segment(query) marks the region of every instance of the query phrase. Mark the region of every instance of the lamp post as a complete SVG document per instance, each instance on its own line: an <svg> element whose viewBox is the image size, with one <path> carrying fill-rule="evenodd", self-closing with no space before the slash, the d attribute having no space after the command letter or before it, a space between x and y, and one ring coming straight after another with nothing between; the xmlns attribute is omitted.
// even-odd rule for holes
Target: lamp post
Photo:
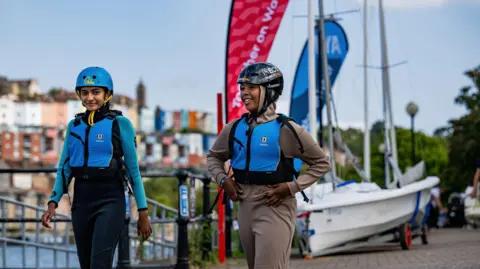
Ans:
<svg viewBox="0 0 480 269"><path fill-rule="evenodd" d="M411 119L411 149L412 155L411 154L412 163L412 167L415 163L415 141L414 122L414 118L418 112L419 108L417 107L419 106L412 102L411 102L407 104L406 109L406 110L409 115Z"/></svg>

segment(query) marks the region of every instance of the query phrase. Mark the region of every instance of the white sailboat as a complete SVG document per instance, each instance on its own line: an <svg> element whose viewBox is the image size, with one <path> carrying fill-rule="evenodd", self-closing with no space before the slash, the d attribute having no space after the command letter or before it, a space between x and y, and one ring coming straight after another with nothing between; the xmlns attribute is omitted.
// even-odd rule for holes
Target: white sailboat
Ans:
<svg viewBox="0 0 480 269"><path fill-rule="evenodd" d="M365 173L360 167L354 166L363 179L361 184L353 181L345 182L336 176L334 149L334 142L343 148L349 158L353 160L353 155L341 140L340 133L333 133L331 98L329 76L324 76L325 82L327 112L329 135L329 150L332 167L331 172L326 175L327 183L318 183L305 190L305 194L310 194L310 203L306 203L300 195L297 196L298 213L297 222L297 233L300 239L300 252L305 256L318 256L350 249L378 242L399 241L403 249L411 248L412 230L419 230L423 225L426 206L430 198L430 190L439 183L439 177L427 177L420 181L424 171L424 163L420 162L413 168L402 174L397 164L396 139L394 129L389 84L388 63L386 47L382 0L379 0L380 22L382 45L383 114L385 122L384 150L385 162L385 189L370 181L369 162L369 134L365 139ZM319 0L320 16L320 36L323 70L328 70L325 44L323 12L323 2ZM315 119L315 87L309 87L309 98L310 130L316 130ZM313 48L309 49L309 74L310 86L315 85ZM313 42L313 21L312 0L309 0L309 46ZM365 115L365 133L368 134L368 116ZM366 115L368 103L366 100L364 105ZM367 99L367 85L365 84L365 99ZM391 180L391 168L393 172L393 180ZM426 243L425 233L422 240Z"/></svg>

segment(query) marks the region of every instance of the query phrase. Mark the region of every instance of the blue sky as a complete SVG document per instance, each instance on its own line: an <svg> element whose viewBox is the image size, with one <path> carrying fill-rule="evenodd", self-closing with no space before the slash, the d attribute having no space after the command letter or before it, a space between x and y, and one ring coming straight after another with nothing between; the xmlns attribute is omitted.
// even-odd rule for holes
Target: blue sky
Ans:
<svg viewBox="0 0 480 269"><path fill-rule="evenodd" d="M77 74L83 68L90 65L105 66L114 77L115 91L134 97L136 83L142 78L147 87L149 106L159 105L168 110L184 108L216 112L216 93L224 89L225 47L230 1L222 0L96 1L84 1L80 4L68 1L24 1L2 0L0 4L0 74L15 79L32 77L38 79L43 91L53 87L73 88ZM475 28L480 22L480 0L384 0L386 8L387 38L390 64L406 60L408 64L396 67L390 72L394 119L396 125L409 126L409 119L405 112L405 106L411 99L421 106L416 123L419 129L431 133L435 128L446 124L447 120L464 114L463 108L453 105L453 99L460 88L470 83L463 74L465 70L480 64L480 36ZM356 65L362 64L362 12L341 15L340 24L344 27L351 47L333 89L339 121L342 126L363 126L363 70ZM307 14L307 0L291 0L283 19L268 59L283 70L286 77L286 90L279 103L279 111L287 112L295 66L307 36L307 19L292 16ZM371 65L380 65L378 12L375 1L370 0L371 4L368 10L369 60ZM370 122L381 118L381 74L379 70L369 70ZM325 0L326 13L362 8L362 0Z"/></svg>

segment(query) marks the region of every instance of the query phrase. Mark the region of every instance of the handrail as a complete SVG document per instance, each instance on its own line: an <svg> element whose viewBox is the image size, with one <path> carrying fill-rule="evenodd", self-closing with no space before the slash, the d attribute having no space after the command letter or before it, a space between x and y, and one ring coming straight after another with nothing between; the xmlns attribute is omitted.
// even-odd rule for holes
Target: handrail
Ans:
<svg viewBox="0 0 480 269"><path fill-rule="evenodd" d="M159 202L147 197L147 202L151 204L166 210L169 211L173 212L174 213L178 213L178 210L174 208L168 206L161 203L159 203Z"/></svg>
<svg viewBox="0 0 480 269"><path fill-rule="evenodd" d="M2 200L8 202L12 204L18 205L23 207L40 211L46 211L46 209L42 207L30 205L26 203L22 202L12 199L6 197L0 196L0 201ZM54 214L57 216L67 217L66 218L70 219L70 216L65 214L59 213Z"/></svg>

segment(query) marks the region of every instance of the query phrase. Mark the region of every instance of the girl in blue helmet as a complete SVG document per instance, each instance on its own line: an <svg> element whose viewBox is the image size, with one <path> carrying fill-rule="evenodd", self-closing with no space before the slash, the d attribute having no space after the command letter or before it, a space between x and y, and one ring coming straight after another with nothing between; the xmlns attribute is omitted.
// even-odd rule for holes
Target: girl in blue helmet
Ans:
<svg viewBox="0 0 480 269"><path fill-rule="evenodd" d="M112 268L114 251L123 227L126 213L125 187L132 187L139 213L139 218L137 224L137 232L144 240L148 238L152 231L151 224L148 217L148 210L144 188L141 178L136 151L135 131L131 122L118 111L110 109L110 100L113 95L113 83L110 74L104 69L100 67L88 67L80 72L77 79L75 90L87 112L77 114L75 119L71 120L68 125L55 183L48 205L48 210L42 215L42 225L51 229L50 221L60 200L64 193L68 193L68 186L74 177L74 196L71 209L72 215L72 224L76 243L79 262L82 269L105 268Z"/></svg>

